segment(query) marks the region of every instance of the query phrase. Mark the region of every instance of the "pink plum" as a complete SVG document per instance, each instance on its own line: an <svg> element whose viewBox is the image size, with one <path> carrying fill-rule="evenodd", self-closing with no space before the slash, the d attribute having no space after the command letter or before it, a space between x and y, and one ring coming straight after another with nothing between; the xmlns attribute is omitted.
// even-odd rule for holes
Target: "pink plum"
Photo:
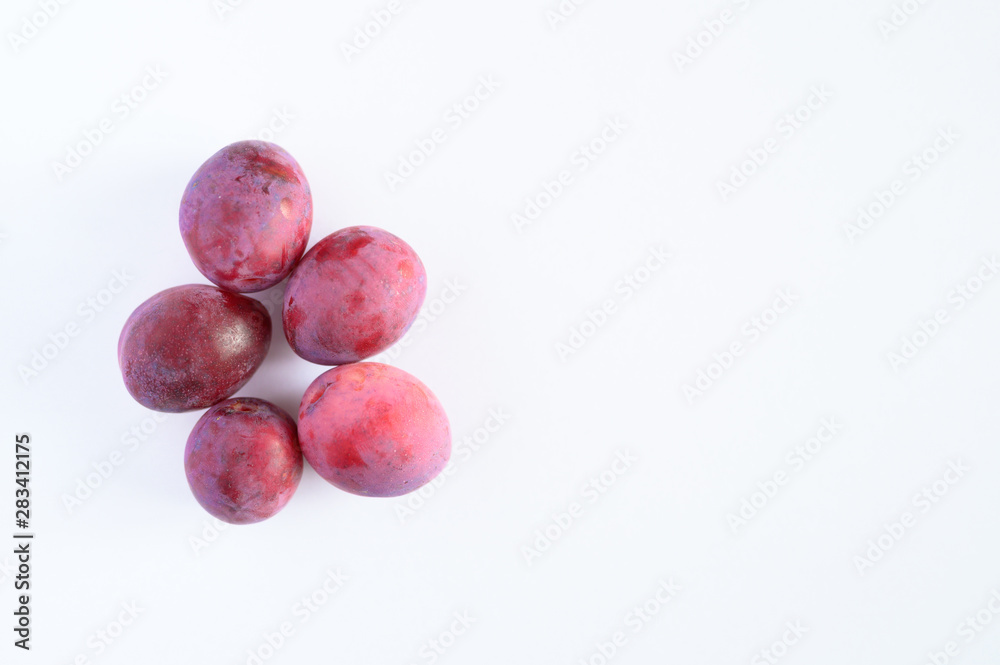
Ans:
<svg viewBox="0 0 1000 665"><path fill-rule="evenodd" d="M284 332L291 347L300 356L316 364L333 365L355 362L383 351L400 339L416 318L426 293L426 275L423 264L412 248L392 233L370 226L344 228L328 236L311 248L293 272L286 289L282 316Z"/></svg>
<svg viewBox="0 0 1000 665"><path fill-rule="evenodd" d="M180 229L185 246L199 271L212 282L227 290L239 292L257 292L275 285L287 276L304 253L312 226L312 202L310 188L301 168L291 155L277 145L261 141L243 141L229 145L212 156L197 170L184 191L180 208Z"/></svg>
<svg viewBox="0 0 1000 665"><path fill-rule="evenodd" d="M199 419L189 437L185 448L184 463L189 486L198 502L213 516L230 524L248 524L265 520L280 511L295 492L302 475L303 463L294 421L287 413L269 402L254 398L237 398L224 401L211 408Z"/></svg>
<svg viewBox="0 0 1000 665"><path fill-rule="evenodd" d="M305 392L299 409L299 434L303 455L320 476L339 488L355 494L378 497L392 497L415 491L435 477L447 464L451 451L451 435L447 417L439 401L423 383L404 371L388 365L365 362L334 368L319 376Z"/></svg>
<svg viewBox="0 0 1000 665"><path fill-rule="evenodd" d="M138 402L151 409L168 412L181 412L209 407L234 394L248 381L264 360L271 340L271 320L265 307L256 300L206 285L185 285L162 291L141 304L130 316L123 327L118 344L118 358L126 388Z"/></svg>

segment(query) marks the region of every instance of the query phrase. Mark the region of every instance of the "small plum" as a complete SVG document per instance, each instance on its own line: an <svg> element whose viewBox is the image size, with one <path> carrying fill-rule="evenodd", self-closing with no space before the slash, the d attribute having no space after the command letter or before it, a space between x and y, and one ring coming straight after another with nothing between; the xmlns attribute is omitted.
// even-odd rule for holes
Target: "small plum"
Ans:
<svg viewBox="0 0 1000 665"><path fill-rule="evenodd" d="M303 455L320 476L339 488L358 495L378 497L392 497L415 491L438 475L448 462L451 451L450 427L442 405L425 385L403 370L379 363L365 362L337 367L322 374L307 389L300 404L298 429Z"/></svg>
<svg viewBox="0 0 1000 665"><path fill-rule="evenodd" d="M231 524L248 524L262 521L274 515L284 507L296 490L302 475L303 463L294 421L287 413L269 402L254 398L235 398L219 403L207 411L197 422L187 441L184 457L185 470L189 485L197 501L214 517Z"/></svg>
<svg viewBox="0 0 1000 665"><path fill-rule="evenodd" d="M123 327L118 344L118 360L127 389L138 402L151 409L167 412L182 412L209 407L234 394L248 381L264 360L270 344L271 320L265 307L254 299L205 285L184 285L162 291L141 304L130 316Z"/></svg>
<svg viewBox="0 0 1000 665"><path fill-rule="evenodd" d="M284 332L291 347L301 357L317 364L337 365L359 361L385 350L401 338L416 318L426 293L426 274L422 262L411 247L393 234L369 225L344 228L324 238L308 251L293 272L286 289L282 316Z"/></svg>
<svg viewBox="0 0 1000 665"><path fill-rule="evenodd" d="M277 145L261 141L242 141L227 146L212 156L197 170L184 191L180 208L180 230L185 245L198 270L212 282L228 290L238 292L256 292L269 288L287 277L305 251L312 224L312 202L310 188L301 168L291 155Z"/></svg>

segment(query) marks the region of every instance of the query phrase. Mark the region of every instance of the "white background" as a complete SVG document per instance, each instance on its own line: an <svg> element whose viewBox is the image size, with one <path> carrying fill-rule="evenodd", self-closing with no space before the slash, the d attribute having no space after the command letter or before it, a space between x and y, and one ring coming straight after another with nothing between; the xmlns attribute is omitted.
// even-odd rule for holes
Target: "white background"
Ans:
<svg viewBox="0 0 1000 665"><path fill-rule="evenodd" d="M610 663L752 663L796 621L808 629L779 663L921 663L954 640L963 665L998 663L1000 616L968 642L959 627L1000 589L1000 455L997 450L998 283L986 282L970 302L952 292L998 251L1000 5L986 0L927 1L888 36L878 26L894 12L891 0L706 2L590 0L554 28L546 16L557 0L412 0L350 61L341 49L384 3L248 0L226 12L206 0L146 3L105 0L66 3L33 34L36 0L6 0L0 19L2 238L4 350L0 387L4 458L0 493L2 663L246 663L252 649L272 663L431 664L429 645L464 611L476 622L433 661L444 663L598 663L617 630L626 636ZM288 508L267 523L218 531L187 490L182 461L185 439L200 413L153 418L124 391L114 353L121 326L134 308L162 288L205 281L189 261L176 226L180 194L191 175L209 155L232 141L260 136L277 115L294 116L272 137L299 160L312 184L315 218L311 243L344 226L372 223L400 235L419 252L429 272L428 304L454 279L465 289L392 360L427 383L445 403L455 434L454 472L408 517L406 499L374 500L341 493L308 469ZM33 440L33 650L12 648L13 438L23 431ZM268 361L240 394L266 398L294 413L303 390L323 369L293 355L278 324ZM384 175L438 126L448 137L402 186L391 189ZM533 223L517 231L511 217L564 169L574 181ZM717 185L772 136L779 149L726 201ZM894 367L889 356L940 308L949 319L910 361ZM683 391L734 341L745 350L704 394L690 401ZM876 223L850 238L847 225L897 178L905 189ZM844 428L800 469L786 459L831 416ZM616 117L628 128L583 172L573 156ZM337 569L349 579L303 624L294 607ZM458 128L444 121L449 108L475 92L483 75L500 85ZM568 357L556 350L608 298L616 312ZM670 580L681 588L638 633L628 613ZM781 288L794 294L796 303L753 342L742 327L765 313ZM729 516L781 470L788 481L736 530ZM959 138L916 180L905 166L949 127ZM945 476L950 461L970 468L927 511L913 497ZM791 136L777 124L824 85L830 95ZM68 174L55 167L107 118L112 129ZM510 418L472 454L457 451L497 407ZM641 268L653 247L673 257L650 277ZM916 519L897 543L883 530L909 511ZM603 473L615 482L594 502L583 488ZM728 7L736 18L713 38L704 26ZM264 640L285 622L295 629L274 654ZM874 565L858 564L881 535L891 546ZM701 34L704 52L682 67L675 57ZM627 300L617 284L636 270L646 283ZM118 633L121 603L135 603L142 614ZM583 515L564 530L552 524L575 501ZM527 553L545 528L557 536L539 558ZM608 474L619 451L636 459L621 475ZM132 278L118 294L105 291L117 270ZM140 91L148 67L166 76ZM99 653L97 630L117 634Z"/></svg>

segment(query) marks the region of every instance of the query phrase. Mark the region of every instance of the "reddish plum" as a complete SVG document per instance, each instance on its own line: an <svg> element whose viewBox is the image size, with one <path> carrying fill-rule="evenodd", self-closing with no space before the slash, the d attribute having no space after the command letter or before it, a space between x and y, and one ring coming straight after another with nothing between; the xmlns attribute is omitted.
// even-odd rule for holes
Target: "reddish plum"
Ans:
<svg viewBox="0 0 1000 665"><path fill-rule="evenodd" d="M138 402L151 409L168 412L181 412L209 407L234 394L248 381L263 361L269 347L271 335L271 320L264 306L256 300L206 285L185 285L162 291L140 305L126 321L118 342L118 359L126 387Z"/></svg>
<svg viewBox="0 0 1000 665"><path fill-rule="evenodd" d="M248 524L265 520L280 511L295 492L302 475L303 461L298 443L295 423L287 413L269 402L254 398L237 398L224 401L211 408L199 419L187 441L184 459L185 469L189 485L197 501L214 517L232 524Z"/></svg>
<svg viewBox="0 0 1000 665"><path fill-rule="evenodd" d="M359 495L382 497L398 496L416 490L434 478L446 465L451 453L451 435L447 417L439 401L425 385L404 371L388 365L366 362L337 367L322 374L308 388L300 404L298 429L303 455L320 476L341 489Z"/></svg>
<svg viewBox="0 0 1000 665"><path fill-rule="evenodd" d="M399 340L416 318L426 293L426 274L422 263L412 248L396 236L375 227L358 226L343 229L328 236L311 248L293 272L286 289L283 310L283 328L290 345L297 354L315 364L333 365L355 362L381 352Z"/></svg>
<svg viewBox="0 0 1000 665"><path fill-rule="evenodd" d="M207 160L196 172L184 191L180 208L180 230L187 249L197 268L211 281L228 290L239 292L257 292L275 285L288 275L305 251L312 223L312 204L310 188L301 168L291 155L277 145L261 141L242 141L225 147Z"/></svg>

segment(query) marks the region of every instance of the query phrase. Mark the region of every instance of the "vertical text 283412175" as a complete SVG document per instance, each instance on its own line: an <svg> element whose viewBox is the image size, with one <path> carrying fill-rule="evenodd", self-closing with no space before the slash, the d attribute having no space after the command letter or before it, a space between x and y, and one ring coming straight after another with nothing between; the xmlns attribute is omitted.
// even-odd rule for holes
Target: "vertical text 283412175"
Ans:
<svg viewBox="0 0 1000 665"><path fill-rule="evenodd" d="M16 647L29 650L31 633L30 584L32 544L33 535L30 531L30 436L26 434L15 435L15 514L14 551L17 567L14 583L15 592L14 631L17 638L14 643Z"/></svg>

